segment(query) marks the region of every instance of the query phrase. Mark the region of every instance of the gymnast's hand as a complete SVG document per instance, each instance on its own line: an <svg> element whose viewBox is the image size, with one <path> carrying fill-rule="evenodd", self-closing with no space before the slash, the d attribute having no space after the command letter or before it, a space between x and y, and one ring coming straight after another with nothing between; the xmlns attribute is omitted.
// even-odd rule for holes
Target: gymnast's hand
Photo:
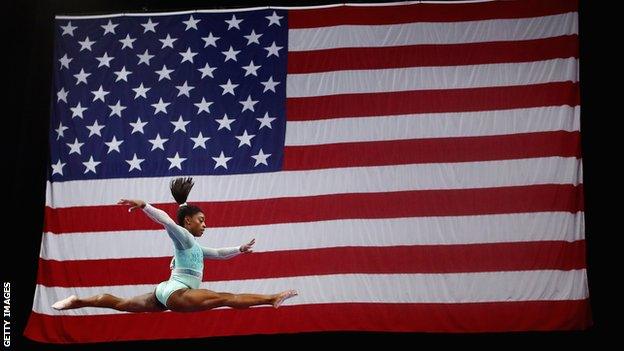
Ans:
<svg viewBox="0 0 624 351"><path fill-rule="evenodd" d="M138 208L144 208L146 204L143 200L142 200L141 200L121 199L117 204L132 206L128 209L128 212L132 212L134 210Z"/></svg>
<svg viewBox="0 0 624 351"><path fill-rule="evenodd" d="M239 250L243 253L249 253L253 252L252 247L255 243L255 238L248 243L240 246Z"/></svg>

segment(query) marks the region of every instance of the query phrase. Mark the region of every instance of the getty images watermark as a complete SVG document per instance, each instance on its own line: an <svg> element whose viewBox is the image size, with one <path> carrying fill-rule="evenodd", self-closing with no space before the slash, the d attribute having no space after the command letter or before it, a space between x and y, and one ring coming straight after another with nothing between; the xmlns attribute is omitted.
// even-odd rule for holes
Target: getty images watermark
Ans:
<svg viewBox="0 0 624 351"><path fill-rule="evenodd" d="M11 286L10 282L3 282L3 326L4 330L3 345L6 349L11 346L11 324L10 320L11 314L10 308L11 304Z"/></svg>

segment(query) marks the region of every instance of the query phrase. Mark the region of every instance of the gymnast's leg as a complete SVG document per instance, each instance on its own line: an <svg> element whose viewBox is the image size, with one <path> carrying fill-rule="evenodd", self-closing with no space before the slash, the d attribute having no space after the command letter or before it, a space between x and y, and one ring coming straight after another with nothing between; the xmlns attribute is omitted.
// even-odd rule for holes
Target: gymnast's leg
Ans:
<svg viewBox="0 0 624 351"><path fill-rule="evenodd" d="M224 306L241 309L257 305L271 305L277 309L287 299L297 295L296 290L289 290L276 294L267 295L255 294L237 294L216 292L204 289L180 289L171 294L167 301L167 305L172 311L189 312L207 310Z"/></svg>
<svg viewBox="0 0 624 351"><path fill-rule="evenodd" d="M85 298L79 298L75 295L72 295L51 305L54 309L61 310L73 309L87 307L97 307L114 309L119 311L134 312L156 312L163 311L166 309L156 298L154 292L145 294L126 299L121 298L108 294L100 294Z"/></svg>

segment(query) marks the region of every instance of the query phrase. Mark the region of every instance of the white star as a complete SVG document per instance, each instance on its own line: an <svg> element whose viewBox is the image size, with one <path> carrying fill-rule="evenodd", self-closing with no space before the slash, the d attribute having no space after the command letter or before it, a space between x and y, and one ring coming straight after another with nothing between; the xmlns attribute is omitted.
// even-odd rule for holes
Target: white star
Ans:
<svg viewBox="0 0 624 351"><path fill-rule="evenodd" d="M162 149L164 152L164 143L168 141L168 139L162 139L159 135L159 133L157 133L157 135L155 139L152 139L148 140L151 144L152 142L152 147L150 151L152 151L158 148Z"/></svg>
<svg viewBox="0 0 624 351"><path fill-rule="evenodd" d="M210 46L214 46L215 48L217 47L216 42L221 37L214 37L211 32L210 32L208 37L202 37L202 41L203 39L205 41L205 45L204 48Z"/></svg>
<svg viewBox="0 0 624 351"><path fill-rule="evenodd" d="M107 91L104 91L102 85L101 85L97 91L91 91L91 93L95 95L94 96L93 102L99 99L100 100L103 102L105 102L105 96L111 92Z"/></svg>
<svg viewBox="0 0 624 351"><path fill-rule="evenodd" d="M210 139L212 138L208 137L203 137L202 133L200 131L198 135L196 138L192 138L191 136L191 140L193 140L194 144L193 149L200 147L206 149L205 142Z"/></svg>
<svg viewBox="0 0 624 351"><path fill-rule="evenodd" d="M199 103L194 103L195 106L198 107L198 111L197 114L201 113L203 111L210 113L210 112L209 108L212 103L213 105L213 102L209 102L205 100L206 99L202 97L202 101Z"/></svg>
<svg viewBox="0 0 624 351"><path fill-rule="evenodd" d="M79 143L77 139L76 137L74 144L66 143L70 148L70 150L69 154L76 153L80 155L81 154L81 150L80 149L83 144L84 146L84 143Z"/></svg>
<svg viewBox="0 0 624 351"><path fill-rule="evenodd" d="M109 148L107 154L113 151L117 151L119 154L120 152L119 146L123 143L123 140L117 140L115 136L113 136L110 142L105 142L105 143Z"/></svg>
<svg viewBox="0 0 624 351"><path fill-rule="evenodd" d="M57 140L58 140L62 137L64 137L64 131L70 128L63 126L62 122L60 122L59 125L60 126L56 129L54 130L56 131L58 135L57 136Z"/></svg>
<svg viewBox="0 0 624 351"><path fill-rule="evenodd" d="M89 160L86 162L82 162L83 164L86 168L84 174L88 173L90 171L94 173L95 175L96 171L96 166L100 164L102 162L94 161L93 156L90 156Z"/></svg>
<svg viewBox="0 0 624 351"><path fill-rule="evenodd" d="M101 133L101 129L102 129L106 126L102 125L99 125L97 121L98 120L95 120L93 125L89 126L86 126L89 131L90 131L89 136L90 137L94 135L102 136Z"/></svg>
<svg viewBox="0 0 624 351"><path fill-rule="evenodd" d="M51 165L53 170L52 175L57 174L63 175L63 167L67 164L65 163L61 163L60 158L57 163Z"/></svg>
<svg viewBox="0 0 624 351"><path fill-rule="evenodd" d="M267 127L270 129L272 129L271 122L277 118L275 118L269 117L268 112L266 112L263 118L255 118L261 123L259 129L261 129L266 126Z"/></svg>
<svg viewBox="0 0 624 351"><path fill-rule="evenodd" d="M245 110L249 110L253 112L255 112L254 107L255 104L259 102L257 101L251 100L251 96L249 94L247 100L243 101L239 101L243 106L243 108L241 112L244 112Z"/></svg>
<svg viewBox="0 0 624 351"><path fill-rule="evenodd" d="M245 76L246 78L246 76L251 74L252 75L257 76L257 71L261 66L262 65L255 66L253 60L252 60L248 66L242 66L242 68L246 71Z"/></svg>
<svg viewBox="0 0 624 351"><path fill-rule="evenodd" d="M229 78L226 84L225 84L219 86L223 88L223 92L222 95L225 95L226 93L230 93L233 95L235 95L234 90L240 84L232 84L231 80Z"/></svg>
<svg viewBox="0 0 624 351"><path fill-rule="evenodd" d="M81 69L80 73L73 76L77 78L77 81L76 85L77 85L82 82L86 84L87 84L87 77L92 74L90 73L85 73L84 69Z"/></svg>
<svg viewBox="0 0 624 351"><path fill-rule="evenodd" d="M101 25L101 26L105 31L103 35L105 35L108 33L116 34L115 31L115 27L119 25L118 24L114 24L109 20L107 25Z"/></svg>
<svg viewBox="0 0 624 351"><path fill-rule="evenodd" d="M57 93L57 102L61 101L61 100L67 103L67 99L68 91L65 91L64 87L59 91Z"/></svg>
<svg viewBox="0 0 624 351"><path fill-rule="evenodd" d="M78 42L81 46L80 51L85 50L85 49L91 51L93 51L92 50L91 46L95 43L94 41L90 41L88 35L84 41L78 41Z"/></svg>
<svg viewBox="0 0 624 351"><path fill-rule="evenodd" d="M275 87L281 82L277 82L273 81L272 76L268 80L264 82L260 82L264 87L263 93L269 90L276 92Z"/></svg>
<svg viewBox="0 0 624 351"><path fill-rule="evenodd" d="M175 167L181 170L181 163L187 159L179 157L179 153L177 151L175 155L173 158L167 158L167 160L171 163L169 167L169 169L171 169Z"/></svg>
<svg viewBox="0 0 624 351"><path fill-rule="evenodd" d="M109 105L109 107L111 110L109 117L111 117L115 115L118 115L121 119L121 113L125 108L126 110L126 106L124 106L120 105L120 101L118 100L116 104L117 105Z"/></svg>
<svg viewBox="0 0 624 351"><path fill-rule="evenodd" d="M190 98L189 91L195 88L192 86L188 86L187 82L186 80L182 86L176 86L176 89L180 90L177 96L185 95Z"/></svg>
<svg viewBox="0 0 624 351"><path fill-rule="evenodd" d="M136 122L134 123L129 123L133 128L133 129L130 134L134 134L135 132L139 132L143 134L144 134L144 130L143 129L146 124L148 124L148 122L142 122L140 118L141 117L138 117Z"/></svg>
<svg viewBox="0 0 624 351"><path fill-rule="evenodd" d="M255 159L255 162L254 167L258 166L259 164L263 164L268 166L267 159L272 154L264 154L262 149L260 149L258 154L256 155L252 155L251 157Z"/></svg>
<svg viewBox="0 0 624 351"><path fill-rule="evenodd" d="M151 58L152 58L156 55L150 55L148 51L148 49L147 48L143 54L137 54L138 58L139 56L139 61L137 65L139 65L142 63L144 63L149 66L150 62L149 62Z"/></svg>
<svg viewBox="0 0 624 351"><path fill-rule="evenodd" d="M272 16L265 16L269 21L268 27L269 25L269 27L273 24L277 24L275 25L281 26L280 21L283 17L284 16L278 16L274 10Z"/></svg>
<svg viewBox="0 0 624 351"><path fill-rule="evenodd" d="M142 170L140 164L145 160L143 159L138 159L136 153L134 153L133 159L129 160L125 160L130 166L130 168L128 172L133 171L131 170L136 169L140 171Z"/></svg>
<svg viewBox="0 0 624 351"><path fill-rule="evenodd" d="M210 67L208 63L206 63L204 68L198 69L202 74L201 80L202 79L206 76L210 76L211 78L215 78L214 77L212 73L216 68L217 67Z"/></svg>
<svg viewBox="0 0 624 351"><path fill-rule="evenodd" d="M242 145L246 145L251 146L251 139L256 136L254 135L249 135L245 129L243 134L239 136L235 136L235 138L239 139L239 149Z"/></svg>
<svg viewBox="0 0 624 351"><path fill-rule="evenodd" d="M71 36L73 36L73 31L79 27L73 26L71 25L71 21L65 26L60 26L63 30L62 36L67 34Z"/></svg>
<svg viewBox="0 0 624 351"><path fill-rule="evenodd" d="M167 113L167 111L166 109L169 104L170 106L170 103L167 103L163 102L162 98L160 98L158 103L156 104L152 104L151 107L152 105L155 109L154 115L155 115L159 112Z"/></svg>
<svg viewBox="0 0 624 351"><path fill-rule="evenodd" d="M222 54L224 54L226 56L224 62L226 62L231 59L234 61L237 61L236 55L241 52L239 51L235 51L231 45L228 51L223 51Z"/></svg>
<svg viewBox="0 0 624 351"><path fill-rule="evenodd" d="M59 59L59 60L61 64L61 69L64 67L68 69L69 69L69 63L74 59L68 57L66 53L62 58Z"/></svg>
<svg viewBox="0 0 624 351"><path fill-rule="evenodd" d="M132 38L131 38L128 33L125 39L119 40L123 45L121 49L128 47L132 49L133 49L133 42L137 40Z"/></svg>
<svg viewBox="0 0 624 351"><path fill-rule="evenodd" d="M169 74L175 70L171 70L167 69L166 65L163 65L163 68L159 71L154 71L159 75L159 79L158 80L160 81L165 78L171 80L171 78Z"/></svg>
<svg viewBox="0 0 624 351"><path fill-rule="evenodd" d="M70 107L70 109L72 112L72 118L77 117L84 118L83 116L83 112L88 108L85 108L81 107L81 103L80 102L74 107Z"/></svg>
<svg viewBox="0 0 624 351"><path fill-rule="evenodd" d="M259 42L259 38L264 34L256 34L254 30L252 28L252 32L248 35L244 36L248 41L247 45L251 45L249 44L254 43L260 44Z"/></svg>
<svg viewBox="0 0 624 351"><path fill-rule="evenodd" d="M138 87L131 90L135 91L135 99L136 99L140 96L144 98L147 98L146 93L152 88L148 87L147 88L143 86L143 83Z"/></svg>
<svg viewBox="0 0 624 351"><path fill-rule="evenodd" d="M223 118L219 120L220 119L215 120L219 125L218 130L225 128L231 131L231 129L230 124L234 122L237 119L228 119L228 118L227 114L224 114Z"/></svg>
<svg viewBox="0 0 624 351"><path fill-rule="evenodd" d="M149 18L147 23L141 24L145 29L144 28L144 33L151 31L155 33L155 26L159 24L157 23L153 23L151 20L151 18Z"/></svg>
<svg viewBox="0 0 624 351"><path fill-rule="evenodd" d="M244 20L242 19L238 20L234 14L230 20L225 20L226 23L228 23L228 30L234 28L240 29L239 24Z"/></svg>
<svg viewBox="0 0 624 351"><path fill-rule="evenodd" d="M186 132L186 125L190 123L190 121L184 121L181 115L178 120L174 122L175 121L170 121L175 127L174 131L172 132L174 133L179 130L184 132L185 134Z"/></svg>
<svg viewBox="0 0 624 351"><path fill-rule="evenodd" d="M160 49L164 49L165 47L169 47L173 48L173 42L177 40L177 38L171 38L169 34L166 35L168 36L164 39L159 39L163 44L162 48Z"/></svg>
<svg viewBox="0 0 624 351"><path fill-rule="evenodd" d="M122 71L115 71L114 74L117 75L117 79L115 80L116 82L120 80L128 81L127 78L128 74L129 75L133 73L130 71L126 71L126 69L124 65L121 70Z"/></svg>
<svg viewBox="0 0 624 351"><path fill-rule="evenodd" d="M215 161L216 163L214 169L215 169L221 166L227 169L227 162L233 157L225 157L225 156L222 150L219 156L220 157L212 157Z"/></svg>
<svg viewBox="0 0 624 351"><path fill-rule="evenodd" d="M182 63L184 63L186 61L193 63L193 57L199 53L197 53L191 52L191 51L190 47L188 47L186 52L181 52L179 53L183 58L181 62Z"/></svg>
<svg viewBox="0 0 624 351"><path fill-rule="evenodd" d="M274 56L279 57L279 50L284 47L276 46L275 40L271 46L263 48L268 51L267 57L269 57L272 55L276 55Z"/></svg>
<svg viewBox="0 0 624 351"><path fill-rule="evenodd" d="M105 51L104 56L98 57L95 58L100 62L98 66L98 68L102 66L106 66L110 68L110 61L115 58L113 57L109 57Z"/></svg>
<svg viewBox="0 0 624 351"><path fill-rule="evenodd" d="M186 26L185 31L190 29L193 28L197 30L197 23L201 21L202 20L195 20L191 14L189 20L185 21L182 22L186 24Z"/></svg>

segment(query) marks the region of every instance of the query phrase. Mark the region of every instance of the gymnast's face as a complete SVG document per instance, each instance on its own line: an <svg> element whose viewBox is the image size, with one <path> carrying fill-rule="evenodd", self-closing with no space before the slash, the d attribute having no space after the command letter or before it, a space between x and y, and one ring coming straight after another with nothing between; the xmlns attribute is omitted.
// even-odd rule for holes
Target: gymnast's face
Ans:
<svg viewBox="0 0 624 351"><path fill-rule="evenodd" d="M201 212L199 212L194 215L185 217L185 227L193 236L198 237L202 236L203 232L206 227L205 222L205 215Z"/></svg>

